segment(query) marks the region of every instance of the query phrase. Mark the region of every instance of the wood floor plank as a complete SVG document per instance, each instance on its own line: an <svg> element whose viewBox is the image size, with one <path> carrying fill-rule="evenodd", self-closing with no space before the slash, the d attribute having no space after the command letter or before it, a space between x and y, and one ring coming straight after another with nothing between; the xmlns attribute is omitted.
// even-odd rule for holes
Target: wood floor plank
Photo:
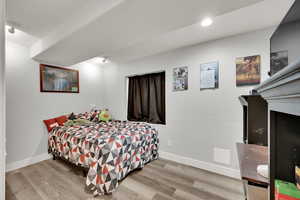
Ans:
<svg viewBox="0 0 300 200"><path fill-rule="evenodd" d="M78 185L85 185L86 179L87 178L83 176L83 172L77 168L72 168L74 167L67 165L69 166L64 165L64 163L62 162L51 160L47 162L45 162L46 167L50 167L50 169L54 169L58 175L62 175L63 174L65 179L66 178L69 179L69 180ZM65 168L66 167L68 168Z"/></svg>
<svg viewBox="0 0 300 200"><path fill-rule="evenodd" d="M196 168L189 166L183 166L182 168L182 172L186 174L187 176L192 177L196 180L194 181L205 182L214 186L217 187L221 187L229 191L234 192L238 194L243 194L243 188L242 181L240 180L235 179L227 177L210 172L204 170L200 170Z"/></svg>
<svg viewBox="0 0 300 200"><path fill-rule="evenodd" d="M71 200L78 200L86 198L90 196L84 192L84 183L83 185L79 185L72 182L66 174L62 174L57 171L56 170L45 163L41 163L36 169L39 173L46 177L45 178L45 179L49 185L49 187L52 187L57 193L60 199Z"/></svg>
<svg viewBox="0 0 300 200"><path fill-rule="evenodd" d="M165 169L169 169L168 170L181 175L181 176L185 176L194 180L194 182L193 186L201 190L208 192L214 193L220 196L230 200L237 200L244 199L243 192L241 184L241 181L236 180L209 172L202 170L200 173L198 169L182 165L180 166L181 165L174 166L169 164L165 164ZM196 173L193 173L193 169L194 171ZM235 186L237 187L232 187Z"/></svg>
<svg viewBox="0 0 300 200"><path fill-rule="evenodd" d="M207 200L209 199L205 199L190 193L183 190L177 189L174 195L174 197L178 200Z"/></svg>
<svg viewBox="0 0 300 200"><path fill-rule="evenodd" d="M141 183L159 192L166 194L170 196L172 196L176 190L174 187L170 187L169 185L162 184L162 183L155 179L144 176L141 172L140 174L135 174L132 176L130 177L133 179L140 183Z"/></svg>
<svg viewBox="0 0 300 200"><path fill-rule="evenodd" d="M91 193L86 190L85 182L86 178L82 176L82 171L75 167L59 160L48 160L23 168L7 173L6 194L6 200L100 200L226 200L240 200L240 197L243 197L241 192L242 184L240 181L229 178L171 161L160 159L148 164L141 170L132 173L122 181L116 191L109 195L105 195L94 197Z"/></svg>
<svg viewBox="0 0 300 200"><path fill-rule="evenodd" d="M195 182L194 181L193 179L186 176L170 170L164 168L160 168L156 166L149 165L146 169L151 170L151 171L160 173L160 176L163 176L175 182L181 183L189 185L191 185Z"/></svg>
<svg viewBox="0 0 300 200"><path fill-rule="evenodd" d="M155 195L153 199L154 200L173 200L174 198L167 196L159 193Z"/></svg>
<svg viewBox="0 0 300 200"><path fill-rule="evenodd" d="M244 194L241 194L227 190L222 187L216 187L213 185L209 184L206 182L202 182L196 181L193 186L194 187L199 189L203 191L209 192L210 193L214 193L218 196L220 196L226 199L231 200L243 200L245 199L243 195Z"/></svg>
<svg viewBox="0 0 300 200"><path fill-rule="evenodd" d="M13 174L6 177L7 182L15 198L18 200L28 199L33 200L41 200L43 199L34 189L30 183L22 173L18 172L18 173Z"/></svg>
<svg viewBox="0 0 300 200"><path fill-rule="evenodd" d="M153 189L148 187L143 184L141 184L133 179L129 176L124 180L122 181L122 185L127 188L131 190L133 190L139 195L147 197L147 198L152 199L156 194L158 192Z"/></svg>
<svg viewBox="0 0 300 200"><path fill-rule="evenodd" d="M184 183L182 183L172 176L171 180L169 176L163 176L161 172L153 171L153 169L151 169L148 172L149 168L143 170L145 170L145 176L152 177L150 176L155 176L159 177L159 181L163 182L162 183L176 188L176 192L174 193L177 193L178 189L180 190L188 193L199 198L200 200L203 199L207 200L211 199L218 200L224 200L224 198L208 192L197 188L193 187L193 183L188 184L183 182Z"/></svg>
<svg viewBox="0 0 300 200"><path fill-rule="evenodd" d="M164 165L168 164L164 161L159 159L159 160L152 161L151 164L152 165L160 167L162 167L162 168L166 166Z"/></svg>
<svg viewBox="0 0 300 200"><path fill-rule="evenodd" d="M122 185L120 185L117 189L112 195L114 199L119 200L132 200L137 198L138 196L138 195L134 190L130 189L127 188Z"/></svg>
<svg viewBox="0 0 300 200"><path fill-rule="evenodd" d="M17 198L12 191L8 183L6 181L5 191L6 189L5 199L13 200L17 200Z"/></svg>
<svg viewBox="0 0 300 200"><path fill-rule="evenodd" d="M22 172L24 175L33 186L36 192L46 200L57 199L61 199L60 195L56 188L50 185L49 182L48 178L47 178L42 174L41 174L39 170L36 170L36 167L31 167L33 168L26 170L25 168Z"/></svg>

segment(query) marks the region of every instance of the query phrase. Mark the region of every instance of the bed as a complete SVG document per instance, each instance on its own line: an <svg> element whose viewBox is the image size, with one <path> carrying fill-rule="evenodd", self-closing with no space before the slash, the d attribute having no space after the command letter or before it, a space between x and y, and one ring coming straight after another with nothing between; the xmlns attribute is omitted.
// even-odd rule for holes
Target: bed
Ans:
<svg viewBox="0 0 300 200"><path fill-rule="evenodd" d="M87 188L96 195L108 194L111 193L118 187L119 181L126 177L133 170L142 168L149 162L158 158L158 144L159 142L157 130L146 123L139 122L119 121L111 121L107 122L93 122L82 125L60 126L53 128L49 133L48 139L49 151L53 156L62 158L69 161L74 164L87 168L88 170L86 181Z"/></svg>

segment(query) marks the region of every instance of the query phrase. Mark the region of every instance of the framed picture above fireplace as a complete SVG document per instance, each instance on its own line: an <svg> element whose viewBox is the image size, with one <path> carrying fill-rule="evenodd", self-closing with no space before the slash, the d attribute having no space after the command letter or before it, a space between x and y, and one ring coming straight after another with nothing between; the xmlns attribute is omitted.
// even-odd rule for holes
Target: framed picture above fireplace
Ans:
<svg viewBox="0 0 300 200"><path fill-rule="evenodd" d="M41 64L40 67L40 91L43 92L65 93L79 93L79 71L77 70L72 69L53 66Z"/></svg>

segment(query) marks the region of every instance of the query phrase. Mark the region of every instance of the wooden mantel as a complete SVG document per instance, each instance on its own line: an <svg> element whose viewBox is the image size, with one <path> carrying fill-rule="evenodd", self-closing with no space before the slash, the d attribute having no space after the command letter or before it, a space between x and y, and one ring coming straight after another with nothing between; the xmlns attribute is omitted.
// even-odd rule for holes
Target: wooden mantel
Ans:
<svg viewBox="0 0 300 200"><path fill-rule="evenodd" d="M300 59L299 61L291 64L274 75L259 86L255 88L262 97L268 102L269 106L269 110L286 113L300 116Z"/></svg>

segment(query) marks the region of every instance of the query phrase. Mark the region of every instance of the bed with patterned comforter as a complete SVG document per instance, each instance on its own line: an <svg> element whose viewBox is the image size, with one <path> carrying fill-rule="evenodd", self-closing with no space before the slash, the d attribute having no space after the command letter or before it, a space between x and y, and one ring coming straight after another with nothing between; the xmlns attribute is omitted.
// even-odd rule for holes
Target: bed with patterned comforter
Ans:
<svg viewBox="0 0 300 200"><path fill-rule="evenodd" d="M143 168L146 163L158 158L158 134L155 128L146 123L122 121L109 121L111 122L92 123L68 127L62 126L54 128L49 134L48 140L49 146L49 151L55 155L66 159L75 164L89 168L86 181L87 187L97 195L112 193L118 186L118 182L124 178L130 172L139 168Z"/></svg>

